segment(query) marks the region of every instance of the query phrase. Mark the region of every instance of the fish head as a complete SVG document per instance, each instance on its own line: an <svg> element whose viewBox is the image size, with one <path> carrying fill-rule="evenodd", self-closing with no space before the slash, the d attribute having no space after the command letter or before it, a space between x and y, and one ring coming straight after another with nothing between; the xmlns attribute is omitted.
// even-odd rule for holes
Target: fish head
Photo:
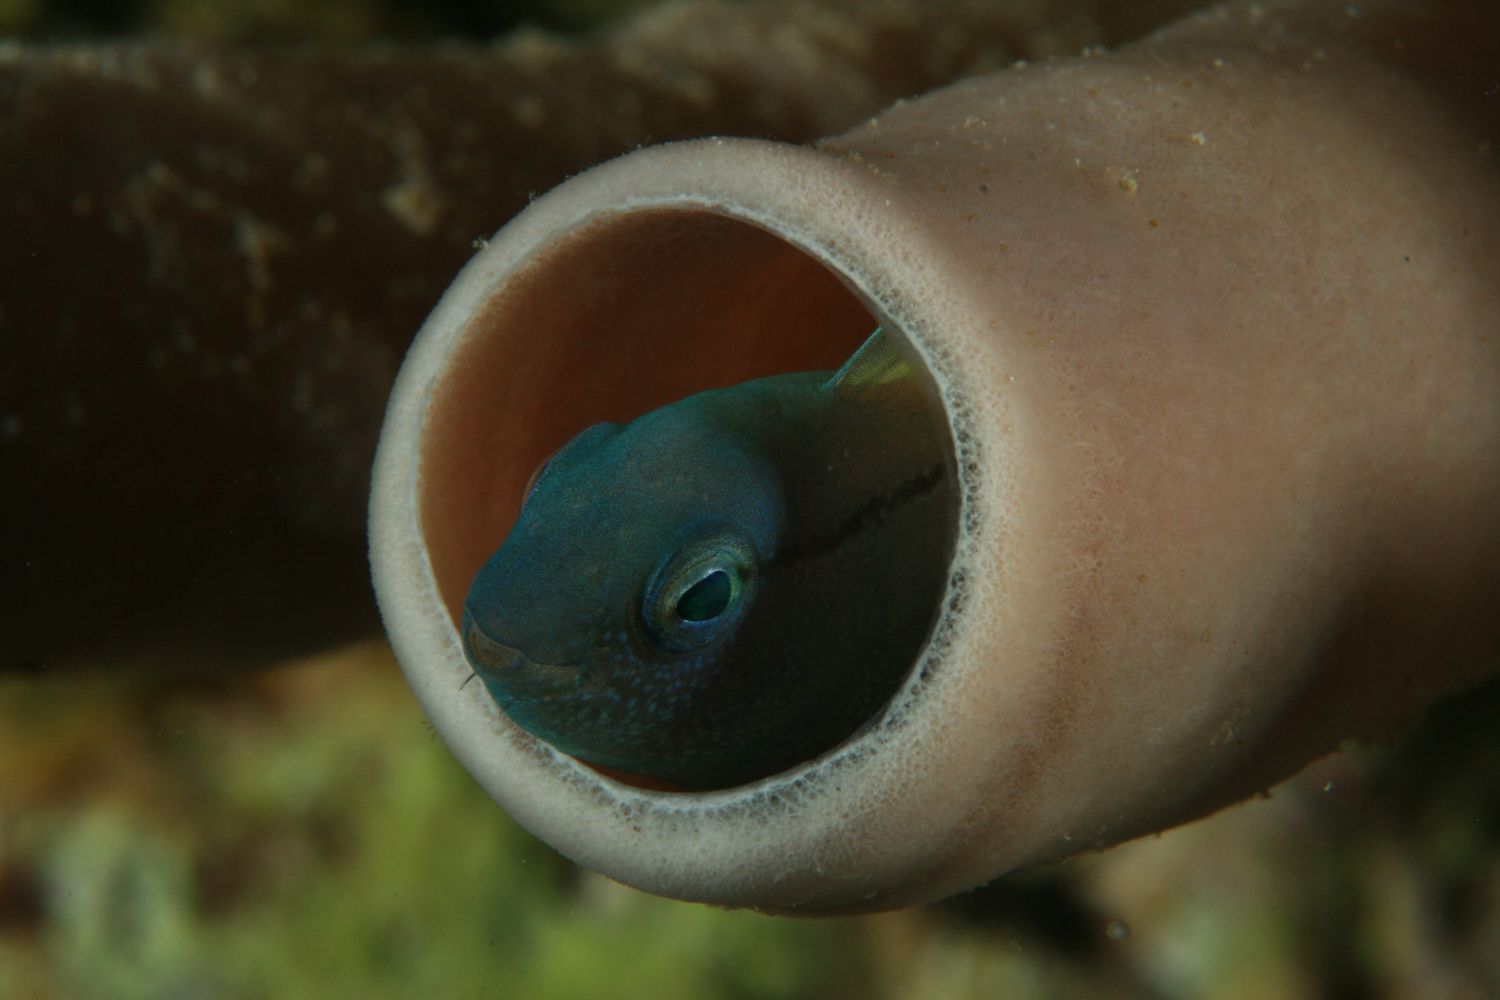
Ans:
<svg viewBox="0 0 1500 1000"><path fill-rule="evenodd" d="M712 680L713 669L749 613L777 539L783 514L775 470L754 447L682 402L626 424L595 424L570 441L540 471L511 533L476 575L465 603L462 637L467 658L501 708L522 727L561 749L596 763L629 767L633 750L691 708L694 693Z"/></svg>

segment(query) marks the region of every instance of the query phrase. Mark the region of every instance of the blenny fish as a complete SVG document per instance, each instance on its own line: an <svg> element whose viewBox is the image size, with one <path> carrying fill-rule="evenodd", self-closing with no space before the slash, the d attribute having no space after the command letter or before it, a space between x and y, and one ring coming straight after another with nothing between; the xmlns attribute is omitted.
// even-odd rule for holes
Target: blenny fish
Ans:
<svg viewBox="0 0 1500 1000"><path fill-rule="evenodd" d="M478 572L467 595L461 636L468 661L504 713L531 734L588 763L686 790L730 787L773 774L829 751L873 719L900 686L928 636L945 583L953 505L946 435L913 368L879 328L838 372L793 372L699 393L625 423L595 423L562 447L537 474L511 533Z"/></svg>

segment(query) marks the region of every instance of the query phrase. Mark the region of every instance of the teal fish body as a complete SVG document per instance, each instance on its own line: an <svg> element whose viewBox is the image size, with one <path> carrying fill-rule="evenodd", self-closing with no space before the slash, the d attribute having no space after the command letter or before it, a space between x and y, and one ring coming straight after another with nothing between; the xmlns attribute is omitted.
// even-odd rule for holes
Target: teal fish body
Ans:
<svg viewBox="0 0 1500 1000"><path fill-rule="evenodd" d="M503 711L528 732L585 761L688 789L726 787L766 776L827 751L858 730L895 693L926 639L945 581L951 513L944 439L909 368L878 331L839 373L796 372L697 394L623 424L598 424L583 431L546 462L510 534L477 574L466 599L462 635L467 659Z"/></svg>

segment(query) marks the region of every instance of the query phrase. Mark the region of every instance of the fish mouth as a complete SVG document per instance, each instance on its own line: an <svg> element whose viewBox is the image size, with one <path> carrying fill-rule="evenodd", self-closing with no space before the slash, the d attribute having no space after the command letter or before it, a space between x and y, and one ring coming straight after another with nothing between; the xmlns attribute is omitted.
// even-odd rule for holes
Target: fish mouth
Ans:
<svg viewBox="0 0 1500 1000"><path fill-rule="evenodd" d="M463 621L462 644L466 659L502 708L508 708L517 701L534 702L557 696L576 686L580 668L574 665L547 663L530 658L520 650L492 637L466 614Z"/></svg>

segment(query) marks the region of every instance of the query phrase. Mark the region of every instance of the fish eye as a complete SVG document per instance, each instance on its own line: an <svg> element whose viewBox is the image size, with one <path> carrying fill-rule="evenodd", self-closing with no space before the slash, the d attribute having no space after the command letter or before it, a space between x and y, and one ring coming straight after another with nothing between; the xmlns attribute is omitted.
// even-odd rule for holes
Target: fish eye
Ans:
<svg viewBox="0 0 1500 1000"><path fill-rule="evenodd" d="M743 615L754 579L754 552L748 541L731 532L721 532L678 548L664 559L649 579L642 604L642 623L647 637L652 643L671 652L685 652L705 645L727 634Z"/></svg>
<svg viewBox="0 0 1500 1000"><path fill-rule="evenodd" d="M686 589L677 600L675 610L678 617L686 622L706 622L717 618L727 610L738 590L738 579L731 575L732 570L714 568Z"/></svg>

